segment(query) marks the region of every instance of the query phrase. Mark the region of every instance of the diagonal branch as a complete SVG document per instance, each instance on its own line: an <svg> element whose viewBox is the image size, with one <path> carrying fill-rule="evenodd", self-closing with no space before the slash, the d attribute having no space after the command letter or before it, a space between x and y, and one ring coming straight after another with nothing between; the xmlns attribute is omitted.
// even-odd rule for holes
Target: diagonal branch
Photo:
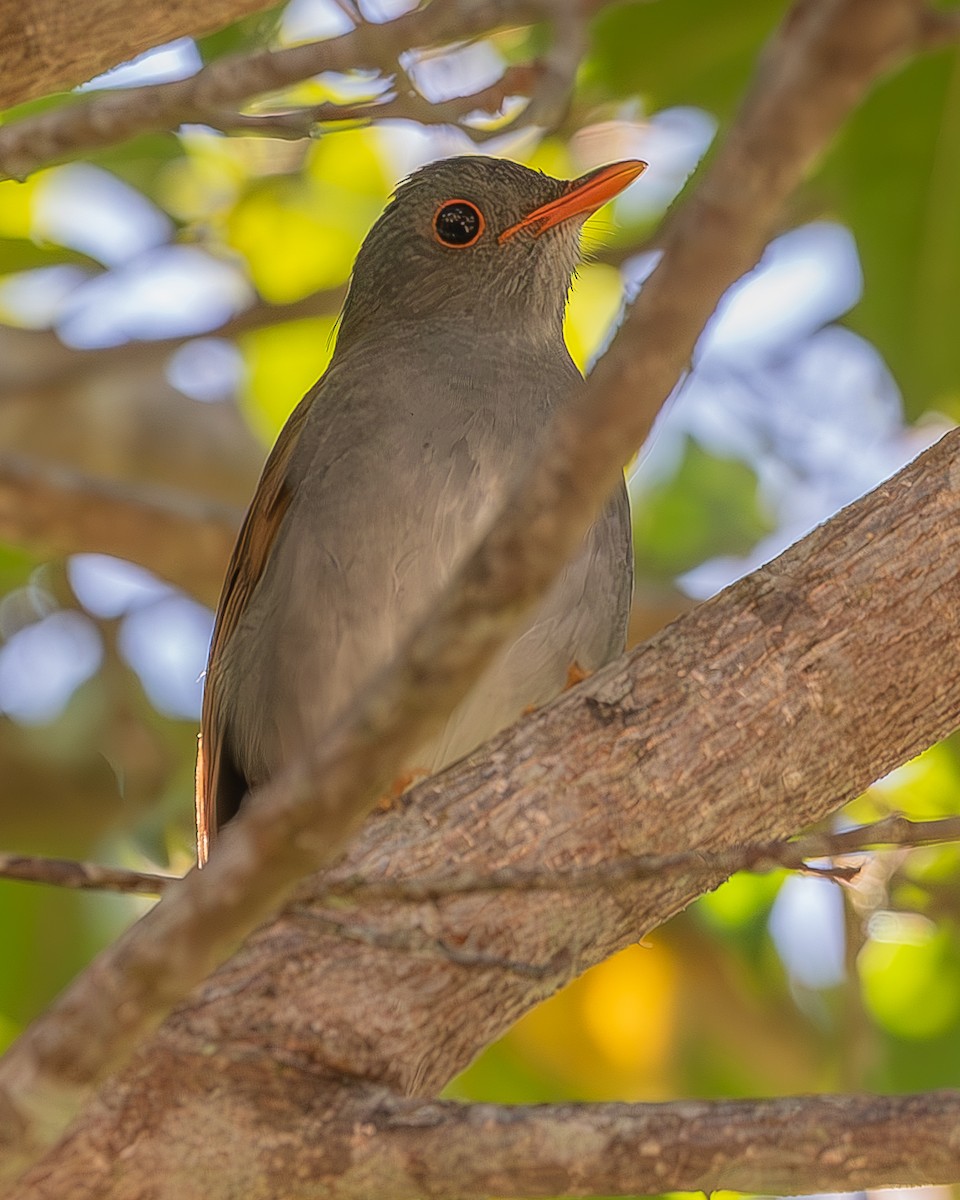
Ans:
<svg viewBox="0 0 960 1200"><path fill-rule="evenodd" d="M219 505L160 488L135 487L95 479L65 467L41 463L8 453L0 455L0 539L29 546L39 553L54 555L90 552L109 554L133 561L147 561L157 574L213 605L219 593L223 570L239 526L239 514L228 505Z"/></svg>
<svg viewBox="0 0 960 1200"><path fill-rule="evenodd" d="M878 74L894 66L916 46L922 7L915 0L800 0L768 50L756 85L723 150L665 240L663 260L578 403L563 411L541 456L482 546L400 658L327 741L315 762L296 765L263 790L224 837L219 853L202 875L194 871L165 895L156 908L81 976L50 1011L11 1049L0 1067L6 1176L55 1140L97 1083L119 1066L176 1003L284 900L305 873L339 855L407 755L439 725L570 555L608 495L631 448L641 441L692 352L697 337L724 290L755 263L785 198ZM415 1068L416 1086L433 1086L438 1065L425 1062ZM769 619L787 619L774 590L769 599Z"/></svg>
<svg viewBox="0 0 960 1200"><path fill-rule="evenodd" d="M618 853L669 853L695 844L709 852L786 834L818 818L955 727L960 716L960 574L960 433L953 433L898 475L770 564L663 630L653 641L503 734L476 756L421 786L367 825L341 866L300 886L293 904L188 999L120 1076L116 1076L13 1200L70 1194L71 1181L83 1179L95 1200L125 1200L142 1182L164 1180L156 1200L223 1200L240 1192L249 1200L277 1196L316 1195L316 1179L278 1173L316 1113L329 1166L328 1192L347 1200L379 1194L366 1173L378 1150L356 1170L357 1135L385 1110L358 1082L372 1079L405 1093L432 1094L523 1012L593 963L631 943L721 878L680 866L636 882L614 882L589 897L568 889L454 896L417 906L329 904L329 891L360 876L386 882L395 874L435 877L455 861L462 873L515 869L533 872L598 864ZM915 1171L941 1169L944 1153L925 1147ZM818 1165L844 1181L843 1160L833 1155ZM116 1145L128 1146L120 1176L114 1170ZM738 1144L750 1145L751 1129L737 1127ZM866 1179L883 1162L862 1163Z"/></svg>
<svg viewBox="0 0 960 1200"><path fill-rule="evenodd" d="M179 877L106 866L96 863L56 858L0 853L0 879L45 884L75 890L109 891L124 894L156 896Z"/></svg>
<svg viewBox="0 0 960 1200"><path fill-rule="evenodd" d="M269 0L208 0L201 6L180 2L157 4L150 0L89 0L82 4L64 4L62 0L0 0L0 109L73 87L172 38L204 35L271 5Z"/></svg>
<svg viewBox="0 0 960 1200"><path fill-rule="evenodd" d="M569 53L582 49L582 33L568 46L570 28L581 29L572 0L553 6L543 0L436 0L385 24L363 23L341 36L297 46L226 57L213 62L186 80L93 94L0 127L0 178L23 178L40 167L146 133L170 130L190 122L235 130L242 122L262 130L267 118L240 118L237 109L254 98L326 72L353 72L366 69L395 75L400 54L410 48L440 45L489 33L504 25L551 17L553 7L566 18L559 23L557 44L545 63L545 75L552 85L532 94L549 98L530 118L542 122L559 111L555 85L558 78L570 86ZM461 115L459 102L438 111L438 120L449 120L452 110ZM481 93L468 105L467 112L491 99ZM526 76L527 85L536 84L538 72L532 69ZM324 119L335 119L336 106L323 109ZM422 118L431 108L425 103L414 107ZM504 87L520 81L516 72L505 80ZM289 115L286 123L296 127L298 120ZM369 105L366 116L376 113L376 104Z"/></svg>

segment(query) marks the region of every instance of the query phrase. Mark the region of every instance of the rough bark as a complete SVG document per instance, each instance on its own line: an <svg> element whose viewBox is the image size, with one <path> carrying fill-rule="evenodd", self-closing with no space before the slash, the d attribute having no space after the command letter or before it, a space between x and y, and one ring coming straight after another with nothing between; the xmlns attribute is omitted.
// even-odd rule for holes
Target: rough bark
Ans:
<svg viewBox="0 0 960 1200"><path fill-rule="evenodd" d="M708 845L787 832L840 801L956 724L956 580L949 568L956 503L948 446L926 459L930 477L916 469L773 565L669 630L631 661L494 744L489 758L418 791L407 810L374 822L354 861L380 872L391 863L503 865L504 861L591 861L611 848ZM923 6L911 0L801 0L764 61L758 85L696 200L672 224L659 274L647 285L615 352L601 364L590 387L594 428L573 409L516 505L445 610L386 682L389 701L373 700L343 737L334 771L295 774L273 787L275 809L252 806L203 882L187 880L143 927L161 937L131 934L26 1037L5 1063L5 1134L28 1126L35 1145L52 1139L89 1089L241 933L265 914L304 869L347 839L386 771L479 671L512 606L533 600L599 505L625 451L648 427L722 290L755 261L782 201L873 78L922 43ZM231 1195L244 1188L242 1167L281 1161L297 1090L273 1056L302 1079L325 1078L321 1104L363 1116L344 1074L419 1094L433 1090L523 1009L696 895L717 878L687 870L602 892L589 906L565 893L455 897L414 907L318 911L307 884L281 921L258 935L180 1011L33 1177L52 1195L162 1195L179 1162L190 1163L195 1195ZM328 1147L346 1171L355 1161L356 1129ZM417 709L416 685L427 679L435 702ZM210 1067L227 1070L210 1105ZM372 729L387 748L367 765ZM524 565L518 574L498 572L506 554ZM931 563L925 552L939 541L944 557Z"/></svg>
<svg viewBox="0 0 960 1200"><path fill-rule="evenodd" d="M581 20L575 0L554 0L537 8L533 0L436 0L387 22L358 21L348 33L319 41L220 57L185 79L85 97L74 105L27 116L0 129L0 178L24 178L40 167L146 133L174 129L185 123L200 123L227 130L258 129L289 134L288 121L273 127L261 118L247 118L239 111L250 99L325 72L374 70L393 75L404 51L488 34L503 24L526 23L540 16L553 19L557 27L552 49L544 59L518 75L512 71L510 84L531 92L530 105L520 119L546 127L561 117L584 49ZM312 128L310 112L293 116L293 134ZM312 118L328 120L336 105L318 107ZM498 103L493 93L477 94L474 104ZM421 119L434 107L423 101L412 109ZM434 119L450 119L460 106L448 106L445 114L437 112Z"/></svg>
<svg viewBox="0 0 960 1200"><path fill-rule="evenodd" d="M54 92L67 90L116 65L129 60L148 49L175 38L210 33L249 14L271 6L264 0L208 0L201 6L190 0L169 0L161 5L149 0L90 0L86 3L65 3L61 0L33 0L26 4L13 0L0 0L0 109Z"/></svg>
<svg viewBox="0 0 960 1200"><path fill-rule="evenodd" d="M204 876L191 875L167 893L160 905L97 960L21 1038L0 1063L4 1097L0 1126L10 1150L3 1169L52 1142L90 1093L236 943L282 903L305 874L337 858L408 755L433 734L574 550L612 489L628 447L639 445L688 360L700 331L726 287L754 263L787 195L874 79L922 44L925 7L916 0L799 0L764 55L756 82L733 129L698 191L670 225L660 266L645 286L614 345L576 401L561 412L529 472L476 552L395 661L361 697L308 763L295 763L258 793L229 830Z"/></svg>
<svg viewBox="0 0 960 1200"><path fill-rule="evenodd" d="M960 1170L960 1094L953 1091L894 1097L859 1096L799 1097L753 1101L529 1106L413 1104L371 1091L346 1098L327 1082L278 1064L247 1096L249 1140L240 1145L229 1141L198 1166L186 1156L156 1160L154 1176L140 1172L140 1156L126 1153L123 1137L140 1136L140 1127L117 1128L106 1192L103 1175L76 1181L68 1193L55 1178L10 1198L41 1197L59 1200L163 1200L167 1197L242 1196L244 1200L365 1200L480 1199L493 1195L528 1197L659 1194L673 1190L710 1193L723 1188L763 1194L811 1193L952 1182ZM191 1110L160 1114L170 1141L179 1134L192 1143ZM284 1112L283 1138L273 1125L265 1138L255 1121L257 1108ZM209 1072L202 1088L211 1114L219 1113L220 1088ZM218 1114L206 1123L208 1136L222 1135ZM191 1070L191 1063L173 1059L171 1069Z"/></svg>
<svg viewBox="0 0 960 1200"><path fill-rule="evenodd" d="M685 616L627 657L505 733L475 758L422 785L370 822L335 877L438 876L451 869L556 868L656 850L714 849L794 833L949 732L960 722L960 433L953 433L889 481L774 561ZM290 1196L328 1194L377 1195L385 1177L372 1175L363 1122L376 1123L382 1098L363 1092L362 1080L410 1095L429 1096L524 1011L596 961L636 939L719 880L688 867L588 895L566 889L457 896L422 904L324 905L324 878L306 881L280 919L265 928L186 1002L14 1196L102 1198L267 1196L264 1179ZM299 1183L288 1147L305 1114L324 1131L322 1180L314 1161ZM888 1182L917 1182L921 1168L913 1158L909 1170L884 1176ZM733 1186L722 1172L710 1185Z"/></svg>

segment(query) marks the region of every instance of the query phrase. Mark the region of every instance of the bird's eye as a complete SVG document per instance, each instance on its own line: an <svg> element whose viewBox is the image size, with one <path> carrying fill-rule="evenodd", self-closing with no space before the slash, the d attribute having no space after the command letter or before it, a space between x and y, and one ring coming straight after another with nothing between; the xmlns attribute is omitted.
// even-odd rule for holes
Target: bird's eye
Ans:
<svg viewBox="0 0 960 1200"><path fill-rule="evenodd" d="M477 206L467 200L456 199L443 202L434 216L434 233L437 240L444 245L459 248L466 248L476 243L482 234L485 226L483 215Z"/></svg>

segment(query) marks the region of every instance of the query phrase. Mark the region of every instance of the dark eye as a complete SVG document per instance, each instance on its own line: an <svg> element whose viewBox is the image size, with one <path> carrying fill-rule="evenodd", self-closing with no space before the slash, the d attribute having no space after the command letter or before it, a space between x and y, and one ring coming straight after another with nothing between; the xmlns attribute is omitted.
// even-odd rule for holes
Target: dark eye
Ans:
<svg viewBox="0 0 960 1200"><path fill-rule="evenodd" d="M437 211L434 220L434 232L438 241L445 245L460 248L464 248L473 245L483 233L485 223L482 213L473 203L465 200L455 199L443 203Z"/></svg>

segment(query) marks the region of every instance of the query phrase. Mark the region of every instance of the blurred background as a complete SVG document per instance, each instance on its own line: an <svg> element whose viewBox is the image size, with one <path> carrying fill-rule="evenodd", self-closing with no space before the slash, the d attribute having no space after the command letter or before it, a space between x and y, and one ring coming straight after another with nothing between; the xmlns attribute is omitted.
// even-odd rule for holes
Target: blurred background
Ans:
<svg viewBox="0 0 960 1200"><path fill-rule="evenodd" d="M269 445L300 396L325 368L353 255L397 180L429 159L484 149L569 177L616 157L644 157L651 167L629 194L590 220L566 328L573 357L587 371L657 260L657 227L734 111L761 46L786 7L778 0L648 0L600 10L590 23L569 109L551 134L510 121L522 101L503 95L494 114L463 112L459 125L359 118L320 125L311 139L226 135L202 125L142 137L0 188L0 849L183 872L193 863L192 781L203 668L224 559ZM638 579L631 637L635 642L769 558L914 457L960 417L960 69L955 51L918 61L874 92L800 194L758 268L727 294L652 440L630 467ZM870 855L852 886L787 875L738 876L645 942L604 963L527 1017L454 1083L449 1094L495 1100L657 1099L849 1089L910 1090L955 1085L960 1075L960 956L958 850L950 847ZM0 1038L7 1042L146 902L0 881ZM401 1L294 0L210 37L165 45L87 86L96 90L185 78L221 55L334 35L405 11ZM535 54L544 30L533 26L402 57L403 71L422 102L441 103L488 88ZM899 811L922 818L958 812L959 746L951 739L876 785L841 816L848 823ZM387 94L376 72L320 76L280 96L285 104L355 103ZM44 495L61 500L67 519L31 517ZM135 524L137 512L175 514L179 539L153 520ZM10 119L76 99L67 95L24 105ZM118 510L130 512L135 533L124 536ZM90 550L121 544L125 558Z"/></svg>

